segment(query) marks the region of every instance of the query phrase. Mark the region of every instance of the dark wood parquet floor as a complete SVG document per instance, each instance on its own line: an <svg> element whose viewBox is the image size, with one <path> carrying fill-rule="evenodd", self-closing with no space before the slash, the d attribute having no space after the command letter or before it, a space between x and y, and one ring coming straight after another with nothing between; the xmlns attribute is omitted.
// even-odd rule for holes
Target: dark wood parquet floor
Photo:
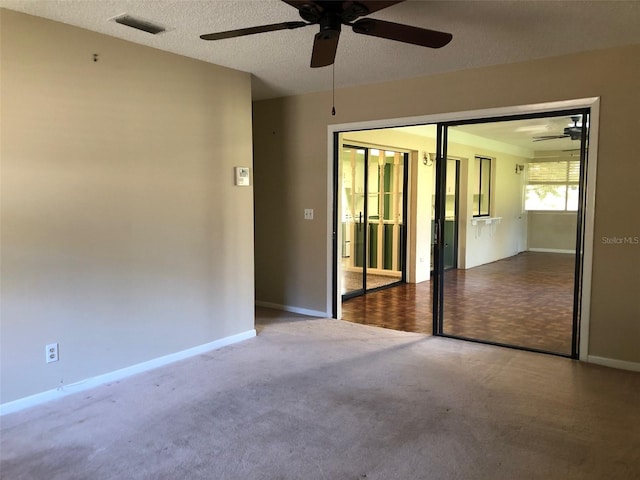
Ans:
<svg viewBox="0 0 640 480"><path fill-rule="evenodd" d="M510 258L466 270L453 270L445 272L444 287L444 333L461 337L571 355L574 273L575 255L534 252L525 252ZM432 333L432 302L431 281L418 284L404 284L351 299L342 303L342 318L353 322L412 332Z"/></svg>

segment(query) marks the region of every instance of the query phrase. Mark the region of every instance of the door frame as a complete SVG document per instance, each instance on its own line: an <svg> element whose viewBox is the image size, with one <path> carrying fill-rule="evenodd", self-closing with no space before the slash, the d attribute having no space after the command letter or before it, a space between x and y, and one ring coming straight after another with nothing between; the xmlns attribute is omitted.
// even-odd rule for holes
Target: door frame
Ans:
<svg viewBox="0 0 640 480"><path fill-rule="evenodd" d="M337 151L339 147L338 135L343 132L440 123L476 119L548 112L585 108L590 108L590 125L589 146L587 157L587 178L585 191L584 214L582 289L580 297L579 348L579 360L587 361L589 354L589 333L594 237L594 224L600 100L599 96L534 104L435 114L327 125L327 211L334 214L327 214L326 291L326 310L328 315L339 320L342 316L340 280L338 274L338 247L341 241L341 233L337 226L338 214L338 200L335 195L338 179Z"/></svg>
<svg viewBox="0 0 640 480"><path fill-rule="evenodd" d="M580 334L580 298L582 290L583 234L584 205L586 185L586 169L588 165L587 149L589 128L583 128L581 134L580 157L579 196L577 215L573 296L572 307L572 326L571 351L569 355L563 353L527 347L522 345L501 343L488 339L463 337L444 333L444 252L445 192L447 173L447 162L438 162L436 171L435 206L435 216L436 232L433 286L433 335L459 339L543 353L547 353L574 358L578 358L580 348L578 341ZM448 158L448 133L450 128L459 126L539 118L561 117L575 115L580 115L586 125L590 119L590 108L578 108L538 113L522 113L497 117L488 117L437 123L436 129L437 133L436 146L436 159Z"/></svg>
<svg viewBox="0 0 640 480"><path fill-rule="evenodd" d="M407 274L407 262L406 253L408 249L407 227L410 219L406 218L408 205L408 183L410 163L410 156L409 151L392 147L384 147L357 141L348 141L338 145L338 158L336 158L336 172L338 170L340 147L360 148L365 150L364 179L364 203L365 225L363 239L364 243L363 264L363 281L362 288L340 296L340 302L406 282ZM402 157L403 171L402 180L402 204L403 218L402 225L405 233L401 230L399 235L400 265L401 276L394 282L376 288L367 288L367 280L368 270L373 267L368 267L370 252L370 243L368 230L369 206L369 183L370 177L369 166L369 152L374 149L382 151L399 153ZM340 180L336 177L335 204L338 212L342 212L340 199L342 198L340 189L342 185ZM339 219L335 226L342 236ZM336 274L340 276L340 270L336 262ZM343 245L341 237L339 245ZM378 182L381 175L378 174Z"/></svg>
<svg viewBox="0 0 640 480"><path fill-rule="evenodd" d="M366 286L369 252L368 216L369 198L368 192L369 188L369 147L362 147L365 151L364 157L363 178L364 189L363 204L364 221L363 234L362 284L360 288L349 293L341 294L340 301L366 294ZM338 178L336 185L337 189L335 195L341 198L341 194L343 185ZM354 145L338 144L338 152L337 164L341 163L339 155L341 147L358 148ZM355 238L352 238L352 246L351 244L352 254L355 256L356 247ZM339 222L336 226L340 231L342 235L342 229ZM337 204L342 212L339 200ZM340 267L338 267L337 273L340 274ZM340 243L342 246L342 237Z"/></svg>

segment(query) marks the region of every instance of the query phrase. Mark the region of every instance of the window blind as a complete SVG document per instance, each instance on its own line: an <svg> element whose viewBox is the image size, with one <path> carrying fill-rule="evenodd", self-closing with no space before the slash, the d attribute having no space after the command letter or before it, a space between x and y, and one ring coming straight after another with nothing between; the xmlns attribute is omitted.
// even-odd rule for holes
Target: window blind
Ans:
<svg viewBox="0 0 640 480"><path fill-rule="evenodd" d="M578 201L580 166L580 160L563 160L561 161L531 162L527 165L525 193L525 210L556 211L575 211L578 207Z"/></svg>
<svg viewBox="0 0 640 480"><path fill-rule="evenodd" d="M542 183L549 184L558 184L579 183L580 165L579 160L569 160L567 161L539 162L532 162L528 164L527 179L527 184L538 184Z"/></svg>

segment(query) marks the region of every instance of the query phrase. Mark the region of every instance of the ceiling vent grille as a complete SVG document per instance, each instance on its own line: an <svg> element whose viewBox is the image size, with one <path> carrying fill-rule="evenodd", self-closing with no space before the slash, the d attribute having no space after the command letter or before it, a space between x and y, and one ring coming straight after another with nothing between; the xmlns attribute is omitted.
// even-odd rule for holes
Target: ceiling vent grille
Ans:
<svg viewBox="0 0 640 480"><path fill-rule="evenodd" d="M163 26L152 23L152 22L133 17L127 14L124 14L113 19L116 23L120 24L143 31L155 35L166 31L167 29Z"/></svg>

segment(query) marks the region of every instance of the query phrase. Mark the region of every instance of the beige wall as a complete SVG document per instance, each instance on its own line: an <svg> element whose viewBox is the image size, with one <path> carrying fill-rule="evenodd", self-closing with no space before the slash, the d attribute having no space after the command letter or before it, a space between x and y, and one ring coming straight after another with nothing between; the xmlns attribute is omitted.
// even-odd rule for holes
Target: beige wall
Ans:
<svg viewBox="0 0 640 480"><path fill-rule="evenodd" d="M1 273L2 277L1 336L1 403L13 400L254 329L253 284L253 188L233 187L233 165L252 165L250 79L249 75L4 9L1 13L1 202ZM60 361L45 365L45 343L60 342Z"/></svg>
<svg viewBox="0 0 640 480"><path fill-rule="evenodd" d="M256 218L256 293L258 300L320 311L326 310L327 270L327 216L332 214L327 210L327 126L335 124L511 106L601 96L593 271L590 340L590 354L624 361L640 362L640 307L635 278L640 267L640 247L632 244L606 244L600 240L606 236L638 235L640 227L640 191L636 185L640 172L640 162L636 161L638 117L637 80L640 76L640 45L505 65L353 88L339 89L336 93L337 116L331 117L331 92L325 92L264 101L254 103L254 126ZM316 209L316 221L303 221L304 207Z"/></svg>
<svg viewBox="0 0 640 480"><path fill-rule="evenodd" d="M526 216L528 217L528 250L559 250L575 252L576 248L577 212L528 212Z"/></svg>

